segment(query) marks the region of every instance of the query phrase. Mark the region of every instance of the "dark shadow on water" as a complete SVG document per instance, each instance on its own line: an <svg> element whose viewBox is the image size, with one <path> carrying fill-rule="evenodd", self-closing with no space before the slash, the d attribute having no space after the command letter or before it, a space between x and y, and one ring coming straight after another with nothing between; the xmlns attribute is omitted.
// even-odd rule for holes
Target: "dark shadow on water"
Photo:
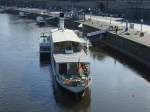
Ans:
<svg viewBox="0 0 150 112"><path fill-rule="evenodd" d="M50 61L50 55L44 54L40 54L39 57L40 67L41 67L49 66L50 64L51 59Z"/></svg>
<svg viewBox="0 0 150 112"><path fill-rule="evenodd" d="M39 58L40 62L50 62L50 54L44 53L40 53Z"/></svg>
<svg viewBox="0 0 150 112"><path fill-rule="evenodd" d="M28 24L35 23L35 21L31 19L23 18L22 18L18 16L12 15L8 15L11 22L11 24L23 24L21 23ZM13 22L12 23L12 21L13 21Z"/></svg>
<svg viewBox="0 0 150 112"><path fill-rule="evenodd" d="M94 46L96 47L92 47L90 50L93 56L94 54L95 56L98 60L101 60L105 58L105 56L109 56L114 58L115 61L118 61L127 67L133 70L139 74L140 76L141 77L142 77L149 82L150 82L150 76L149 72L150 74L150 69L142 64L138 62L132 58L131 58L126 55L124 55L124 54L117 51L107 46L104 47L100 46ZM102 55L103 54L105 55Z"/></svg>
<svg viewBox="0 0 150 112"><path fill-rule="evenodd" d="M45 67L50 65L50 60L46 59L48 60L39 60L40 64L40 67Z"/></svg>
<svg viewBox="0 0 150 112"><path fill-rule="evenodd" d="M11 24L23 24L21 23L27 24L36 23L32 21L16 21Z"/></svg>
<svg viewBox="0 0 150 112"><path fill-rule="evenodd" d="M40 25L36 23L35 23L37 27L41 28L45 28L49 27L53 28L52 27L56 28L55 27L51 25L46 22L45 24Z"/></svg>
<svg viewBox="0 0 150 112"><path fill-rule="evenodd" d="M56 103L61 106L65 107L66 108L70 108L70 109L76 106L79 106L78 110L79 109L81 109L88 108L90 104L91 100L90 94L90 90L88 89L86 90L85 95L86 96L82 96L82 92L81 94L75 94L70 92L59 86L59 84L55 82L56 83L52 83L54 84L53 86L53 90L55 91L53 91Z"/></svg>
<svg viewBox="0 0 150 112"><path fill-rule="evenodd" d="M45 67L50 65L50 62L45 60L44 61L40 61L40 67Z"/></svg>
<svg viewBox="0 0 150 112"><path fill-rule="evenodd" d="M90 56L92 56L94 60L96 57L96 59L101 60L106 59L104 58L108 55L103 51L104 50L97 47L91 47L90 50Z"/></svg>
<svg viewBox="0 0 150 112"><path fill-rule="evenodd" d="M86 91L83 97L81 92L81 94L76 94L72 93L67 90L63 88L57 83L55 78L54 75L51 75L52 79L53 90L53 94L56 102L59 107L60 105L60 108L63 108L67 110L69 109L73 110L73 108L75 108L79 110L85 110L89 108L91 100L91 93L89 87Z"/></svg>
<svg viewBox="0 0 150 112"><path fill-rule="evenodd" d="M31 24L36 22L30 19L21 18L17 17L19 18L15 18L15 20L11 23L14 24Z"/></svg>

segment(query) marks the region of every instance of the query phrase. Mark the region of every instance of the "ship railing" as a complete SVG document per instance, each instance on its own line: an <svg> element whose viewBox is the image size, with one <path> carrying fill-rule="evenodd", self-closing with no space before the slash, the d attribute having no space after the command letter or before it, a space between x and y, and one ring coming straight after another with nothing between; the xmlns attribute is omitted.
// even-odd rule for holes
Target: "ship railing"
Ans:
<svg viewBox="0 0 150 112"><path fill-rule="evenodd" d="M80 74L76 75L78 74L75 75L71 74L65 74L61 75L58 75L59 80L61 80L65 85L75 87L79 87L88 85L88 84L91 79L89 76L85 75L80 76Z"/></svg>
<svg viewBox="0 0 150 112"><path fill-rule="evenodd" d="M50 43L50 39L49 36L40 36L40 43Z"/></svg>

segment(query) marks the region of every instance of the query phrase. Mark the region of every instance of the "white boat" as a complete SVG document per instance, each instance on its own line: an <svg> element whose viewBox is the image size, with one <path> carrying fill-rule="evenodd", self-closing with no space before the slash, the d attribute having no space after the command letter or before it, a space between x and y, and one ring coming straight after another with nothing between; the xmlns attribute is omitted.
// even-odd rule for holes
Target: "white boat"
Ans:
<svg viewBox="0 0 150 112"><path fill-rule="evenodd" d="M49 35L46 35L45 33L42 33L41 37L40 35L40 53L50 53L50 39Z"/></svg>
<svg viewBox="0 0 150 112"><path fill-rule="evenodd" d="M25 12L19 12L19 16L22 17L26 17L26 16Z"/></svg>
<svg viewBox="0 0 150 112"><path fill-rule="evenodd" d="M51 43L50 45L50 39L49 35L46 35L46 33L42 33L42 35L40 37L40 50L39 48L40 55L40 59L41 61L49 58L50 56L51 51L50 53L51 50L51 45L50 47Z"/></svg>
<svg viewBox="0 0 150 112"><path fill-rule="evenodd" d="M90 64L89 59L87 53L85 49L86 47L81 40L76 34L73 30L67 29L64 28L64 19L63 14L60 14L60 26L59 28L52 31L51 32L51 55L52 71L59 85L73 93L79 93L83 92L86 88L88 88L91 82L91 79L89 75L90 73Z"/></svg>
<svg viewBox="0 0 150 112"><path fill-rule="evenodd" d="M46 24L46 22L42 16L38 16L37 18L36 16L36 21L39 26L42 26Z"/></svg>

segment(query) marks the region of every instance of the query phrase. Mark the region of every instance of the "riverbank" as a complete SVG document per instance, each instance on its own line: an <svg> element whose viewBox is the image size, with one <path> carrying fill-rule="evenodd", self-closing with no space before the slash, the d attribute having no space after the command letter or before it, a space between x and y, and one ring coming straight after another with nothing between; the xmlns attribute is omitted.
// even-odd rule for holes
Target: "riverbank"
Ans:
<svg viewBox="0 0 150 112"><path fill-rule="evenodd" d="M94 31L103 30L107 30L107 31L106 35L103 35L103 38L99 38L100 35L97 35L98 38L92 38L96 40L93 42L98 42L99 44L102 42L119 51L126 55L127 55L147 66L150 67L150 30L146 28L148 27L149 28L150 26L144 26L143 31L144 35L142 36L140 36L139 25L136 26L134 30L132 29L127 30L129 31L125 31L125 29L124 25L119 22L117 22L113 17L111 21L109 20L110 18L106 20L100 18L92 17L91 20L81 21L74 21L68 18L65 22L65 26L68 28L74 29L78 29L82 30L85 36L89 33ZM34 18L38 16L38 15L46 17L53 16L51 13L44 10L34 9L28 9L24 8L20 9L16 8L11 8L7 11L9 11L17 13L20 11L22 11L30 13L30 17ZM49 24L51 24L55 26L57 26L58 22L58 19L59 18L49 21ZM109 30L110 26L115 27L113 26L118 26L119 28L119 29L116 35L116 32L113 30ZM81 28L77 27L81 24L83 24L83 28ZM58 14L54 16L57 17L58 17ZM109 23L110 21L111 23L111 24Z"/></svg>
<svg viewBox="0 0 150 112"><path fill-rule="evenodd" d="M84 24L84 32L86 32L85 34L90 32L94 32L95 31L108 29L108 31L101 39L98 34L96 39L94 35L94 37L91 37L93 41L93 43L101 44L102 43L111 47L134 59L142 64L147 65L145 66L150 67L150 33L148 28L146 32L144 28L144 35L142 36L140 36L140 32L141 33L138 29L138 26L137 28L133 30L134 29L130 29L127 31L125 31L125 27L117 23L113 22L111 24L107 21L93 20L88 20L80 23ZM109 28L111 26L113 27L118 25L119 29L116 35L116 32L112 30L110 32Z"/></svg>

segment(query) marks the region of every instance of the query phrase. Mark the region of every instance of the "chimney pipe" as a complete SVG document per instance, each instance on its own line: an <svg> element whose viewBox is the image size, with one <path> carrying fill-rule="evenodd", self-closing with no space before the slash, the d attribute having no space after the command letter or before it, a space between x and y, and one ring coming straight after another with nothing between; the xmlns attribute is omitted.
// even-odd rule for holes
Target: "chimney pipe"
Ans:
<svg viewBox="0 0 150 112"><path fill-rule="evenodd" d="M59 23L59 27L62 31L64 28L64 13L60 13Z"/></svg>

